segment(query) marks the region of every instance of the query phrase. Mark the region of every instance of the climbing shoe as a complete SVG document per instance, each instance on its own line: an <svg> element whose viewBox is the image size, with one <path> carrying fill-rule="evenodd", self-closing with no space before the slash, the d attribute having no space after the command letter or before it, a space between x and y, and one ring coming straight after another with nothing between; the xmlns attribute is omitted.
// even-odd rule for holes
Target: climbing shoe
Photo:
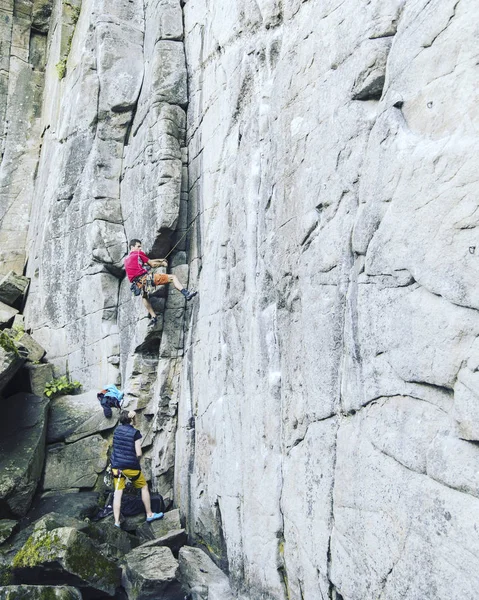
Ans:
<svg viewBox="0 0 479 600"><path fill-rule="evenodd" d="M150 320L148 324L148 327L152 328L153 327L157 324L158 320L157 317L153 317L155 318L150 318Z"/></svg>
<svg viewBox="0 0 479 600"><path fill-rule="evenodd" d="M190 290L184 289L180 291L184 296L187 301L189 301L194 297L196 296L198 292L188 291Z"/></svg>
<svg viewBox="0 0 479 600"><path fill-rule="evenodd" d="M158 512L160 513L153 513L151 517L147 517L146 522L150 522L163 518L164 514L163 512Z"/></svg>

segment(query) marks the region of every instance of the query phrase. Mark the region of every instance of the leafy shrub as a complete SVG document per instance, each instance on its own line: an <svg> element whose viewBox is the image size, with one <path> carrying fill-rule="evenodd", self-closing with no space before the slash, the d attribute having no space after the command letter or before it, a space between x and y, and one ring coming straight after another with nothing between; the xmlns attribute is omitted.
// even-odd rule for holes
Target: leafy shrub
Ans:
<svg viewBox="0 0 479 600"><path fill-rule="evenodd" d="M77 381L70 381L66 375L65 375L58 378L56 378L47 383L44 390L44 395L51 399L63 395L67 395L76 393L80 391L81 387L81 383Z"/></svg>

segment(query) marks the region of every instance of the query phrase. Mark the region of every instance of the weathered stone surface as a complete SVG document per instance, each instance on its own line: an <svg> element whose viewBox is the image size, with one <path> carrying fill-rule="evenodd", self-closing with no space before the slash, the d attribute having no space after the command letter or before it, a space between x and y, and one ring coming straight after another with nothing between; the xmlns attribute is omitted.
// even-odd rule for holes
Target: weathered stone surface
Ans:
<svg viewBox="0 0 479 600"><path fill-rule="evenodd" d="M180 517L178 508L165 513L163 518L150 523L144 522L142 526L137 531L137 535L144 540L151 540L161 538L166 535L171 531L176 531L181 529Z"/></svg>
<svg viewBox="0 0 479 600"><path fill-rule="evenodd" d="M14 520L6 519L0 519L0 544L3 544L10 536L16 528L18 522Z"/></svg>
<svg viewBox="0 0 479 600"><path fill-rule="evenodd" d="M134 536L114 526L114 524L110 522L99 521L99 522L89 524L81 530L99 545L108 545L109 547L113 547L122 555L126 554L139 545L140 541Z"/></svg>
<svg viewBox="0 0 479 600"><path fill-rule="evenodd" d="M106 467L107 461L108 441L103 439L100 435L95 435L80 439L74 443L49 447L46 454L44 475L42 486L44 490L61 490L75 487L82 488L93 488L98 478L98 474Z"/></svg>
<svg viewBox="0 0 479 600"><path fill-rule="evenodd" d="M41 568L43 583L57 582L59 577L66 583L85 588L92 588L113 597L120 580L120 572L115 563L104 557L85 534L70 527L62 527L51 530L37 528L27 541L23 547L16 555L12 563L16 576L26 582L37 580Z"/></svg>
<svg viewBox="0 0 479 600"><path fill-rule="evenodd" d="M45 356L45 351L40 344L37 343L33 337L26 333L24 333L15 340L15 344L21 353L28 361L33 362L38 362Z"/></svg>
<svg viewBox="0 0 479 600"><path fill-rule="evenodd" d="M24 359L20 357L15 347L10 339L5 337L7 334L1 331L0 333L0 393L8 382L15 374L24 363Z"/></svg>
<svg viewBox="0 0 479 600"><path fill-rule="evenodd" d="M0 301L0 325L4 326L9 324L13 319L18 312L18 310Z"/></svg>
<svg viewBox="0 0 479 600"><path fill-rule="evenodd" d="M83 600L80 591L70 586L52 586L30 585L18 585L14 586L0 586L0 600Z"/></svg>
<svg viewBox="0 0 479 600"><path fill-rule="evenodd" d="M0 204L2 269L24 268L26 227L30 227L27 271L32 280L25 320L56 366L96 390L119 375L142 412L147 467L154 485L171 487L175 452L176 500L193 539L229 570L235 586L248 598L333 597L392 600L410 596L440 600L477 596L477 570L464 548L475 552L477 404L478 341L477 183L476 20L470 2L451 0L292 1L268 0L196 1L84 0L62 81L54 68L66 50L72 30L66 3L56 3L49 34L42 122L38 129L33 66L41 64L41 44L31 26L32 2L17 3L0 23L0 126L3 153ZM162 300L154 300L163 322L149 334L142 300L132 300L119 263L128 237L140 237L151 256L165 255L191 224L170 267L185 264L187 248L190 283L201 292L185 313L176 312L176 291L165 289ZM42 150L37 171L30 159L39 148L41 130ZM182 107L188 87L188 120ZM25 210L25 197L33 197L31 210Z"/></svg>
<svg viewBox="0 0 479 600"><path fill-rule="evenodd" d="M24 368L25 368L30 384L30 388L33 393L38 396L42 396L44 392L47 383L51 381L54 377L53 367L50 363L36 364L27 363ZM49 421L50 423L51 416L50 415Z"/></svg>
<svg viewBox="0 0 479 600"><path fill-rule="evenodd" d="M212 6L207 2L188 2L184 5L186 50L189 80L188 131L190 215L199 219L190 245L190 277L200 291L186 334L176 442L176 500L197 543L210 546L216 559L227 555L230 575L247 588L246 597L299 598L341 597L351 599L445 598L478 593L471 555L440 567L462 535L457 556L478 545L476 530L465 531L466 513L479 514L475 492L475 444L458 438L475 439L478 314L477 210L475 165L478 139L467 124L479 122L471 88L474 54L461 48L474 39L470 8L455 2L374 2L360 6L353 2L238 2ZM358 424L357 437L341 432L351 420ZM354 451L363 437L371 441L369 450Z"/></svg>
<svg viewBox="0 0 479 600"><path fill-rule="evenodd" d="M59 514L65 518L73 518L79 520L93 517L98 510L99 502L99 493L88 491L81 491L75 489L62 491L46 492L39 497L35 499L30 510L26 515L25 522L29 523L34 522L46 515L53 513Z"/></svg>
<svg viewBox="0 0 479 600"><path fill-rule="evenodd" d="M73 442L96 433L113 428L118 423L118 411L114 410L111 419L106 418L96 396L97 391L91 390L82 394L70 396L64 396L51 400L47 436L48 443L62 441Z"/></svg>
<svg viewBox="0 0 479 600"><path fill-rule="evenodd" d="M191 595L192 600L233 600L234 596L231 589L228 578L201 549L185 546L180 550L179 557L180 579L185 588Z"/></svg>
<svg viewBox="0 0 479 600"><path fill-rule="evenodd" d="M185 529L176 529L170 531L166 534L160 537L143 543L141 547L146 548L160 546L165 546L170 548L173 554L177 559L179 551L187 542L187 537Z"/></svg>
<svg viewBox="0 0 479 600"><path fill-rule="evenodd" d="M167 600L183 600L184 596L177 578L179 574L178 561L174 558L170 549L166 547L160 547L146 548L140 547L126 554L122 571L122 585L126 589L129 600L154 600L161 597Z"/></svg>
<svg viewBox="0 0 479 600"><path fill-rule="evenodd" d="M456 383L454 387L454 408L453 415L458 425L458 429L460 437L467 440L479 441L479 373L468 368L464 368L459 371Z"/></svg>
<svg viewBox="0 0 479 600"><path fill-rule="evenodd" d="M12 271L11 271L0 279L0 301L8 305L13 306L18 299L25 293L29 283L29 279L23 276L18 275Z"/></svg>
<svg viewBox="0 0 479 600"><path fill-rule="evenodd" d="M45 449L46 423L48 404L48 399L25 393L19 393L7 399L2 407L2 418L0 422L0 516L5 517L12 515L21 517L25 515L30 505L42 472Z"/></svg>

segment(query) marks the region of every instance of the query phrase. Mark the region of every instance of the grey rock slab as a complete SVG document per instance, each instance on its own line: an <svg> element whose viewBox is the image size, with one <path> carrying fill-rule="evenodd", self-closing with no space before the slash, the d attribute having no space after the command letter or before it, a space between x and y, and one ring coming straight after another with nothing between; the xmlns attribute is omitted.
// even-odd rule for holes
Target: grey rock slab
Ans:
<svg viewBox="0 0 479 600"><path fill-rule="evenodd" d="M19 356L19 354L10 348L10 340L8 340L8 347L5 348L0 344L0 393L8 382L15 374L24 363L24 359Z"/></svg>
<svg viewBox="0 0 479 600"><path fill-rule="evenodd" d="M0 279L0 301L8 305L13 306L17 300L23 296L29 284L29 279L26 277L17 275L12 270Z"/></svg>
<svg viewBox="0 0 479 600"><path fill-rule="evenodd" d="M159 598L166 600L184 600L184 594L178 579L179 572L178 563L169 548L165 547L144 548L140 546L126 555L124 561L124 565L122 569L122 584L127 593L129 600L155 600Z"/></svg>
<svg viewBox="0 0 479 600"><path fill-rule="evenodd" d="M456 383L454 387L454 400L453 415L458 427L458 433L461 438L474 441L479 441L479 372L464 368L459 371Z"/></svg>
<svg viewBox="0 0 479 600"><path fill-rule="evenodd" d="M137 534L141 538L147 540L151 540L163 537L171 531L181 529L180 515L178 509L174 509L165 513L163 518L149 523L145 521L142 526L138 529Z"/></svg>
<svg viewBox="0 0 479 600"><path fill-rule="evenodd" d="M54 586L32 585L14 585L10 586L0 586L0 600L82 600L82 596L79 590L70 586Z"/></svg>
<svg viewBox="0 0 479 600"><path fill-rule="evenodd" d="M193 600L233 600L235 596L233 595L228 578L201 549L185 546L179 551L180 579L186 590L190 592Z"/></svg>
<svg viewBox="0 0 479 600"><path fill-rule="evenodd" d="M6 326L10 323L18 312L18 310L10 306L5 303L0 301L0 325Z"/></svg>
<svg viewBox="0 0 479 600"><path fill-rule="evenodd" d="M106 467L107 461L108 441L103 439L100 435L92 435L70 444L48 447L46 455L44 477L42 483L43 490L60 490L74 487L85 488L93 488L98 478L98 474Z"/></svg>
<svg viewBox="0 0 479 600"><path fill-rule="evenodd" d="M180 548L187 544L187 535L185 529L170 530L166 535L143 543L142 547L166 546L170 548L176 558L179 552Z"/></svg>
<svg viewBox="0 0 479 600"><path fill-rule="evenodd" d="M94 543L83 533L71 527L61 527L50 530L39 527L30 536L23 547L15 556L12 564L16 576L26 582L38 581L39 573L42 573L42 581L46 583L56 583L59 578L66 583L103 592L109 596L114 597L116 589L120 582L120 572L115 563L102 555Z"/></svg>
<svg viewBox="0 0 479 600"><path fill-rule="evenodd" d="M157 42L154 48L151 67L146 76L146 82L154 99L162 102L166 102L173 105L186 106L187 102L187 90L186 67L184 49L182 42L162 40Z"/></svg>
<svg viewBox="0 0 479 600"><path fill-rule="evenodd" d="M93 517L99 509L99 493L85 491L73 490L62 492L47 492L35 499L30 509L25 518L25 522L29 523L34 522L46 515L53 513L59 514L64 518L73 518L79 520Z"/></svg>
<svg viewBox="0 0 479 600"><path fill-rule="evenodd" d="M117 549L122 556L138 546L140 542L138 538L114 526L112 522L100 521L86 525L82 530L89 537L98 544L106 544Z"/></svg>
<svg viewBox="0 0 479 600"><path fill-rule="evenodd" d="M111 418L107 419L96 396L97 391L92 390L78 395L61 396L51 401L48 426L47 441L51 443L61 441L73 442L87 436L113 428L118 423L118 411L114 410Z"/></svg>
<svg viewBox="0 0 479 600"><path fill-rule="evenodd" d="M48 404L48 400L28 393L19 393L7 399L2 409L3 418L0 422L0 511L3 516L15 515L20 517L25 515L30 505L42 472L45 449L46 424Z"/></svg>
<svg viewBox="0 0 479 600"><path fill-rule="evenodd" d="M28 333L24 333L15 340L15 344L19 350L26 359L31 362L39 362L44 356L46 352L44 348L30 335Z"/></svg>
<svg viewBox="0 0 479 600"><path fill-rule="evenodd" d="M125 22L118 23L114 18L107 21L101 21L97 23L97 39L98 73L100 81L100 111L106 113L111 110L116 111L123 111L133 108L139 94L143 78L143 65L142 42L143 33L137 27Z"/></svg>
<svg viewBox="0 0 479 600"><path fill-rule="evenodd" d="M479 447L475 443L457 438L449 429L439 433L434 439L429 449L427 459L427 474L432 478L450 487L479 498Z"/></svg>
<svg viewBox="0 0 479 600"><path fill-rule="evenodd" d="M0 544L3 544L11 535L14 531L19 521L8 519L0 519Z"/></svg>
<svg viewBox="0 0 479 600"><path fill-rule="evenodd" d="M331 581L344 597L369 598L380 595L391 600L414 592L415 596L431 600L444 600L458 595L474 597L479 585L479 576L472 568L479 546L477 498L442 485L429 477L411 470L376 448L363 432L362 417L360 413L342 421L338 434L333 502L334 523L331 539Z"/></svg>
<svg viewBox="0 0 479 600"><path fill-rule="evenodd" d="M26 363L24 367L28 378L29 378L30 388L33 393L38 396L43 396L46 385L48 383L54 378L54 373L53 366L49 363L36 364Z"/></svg>

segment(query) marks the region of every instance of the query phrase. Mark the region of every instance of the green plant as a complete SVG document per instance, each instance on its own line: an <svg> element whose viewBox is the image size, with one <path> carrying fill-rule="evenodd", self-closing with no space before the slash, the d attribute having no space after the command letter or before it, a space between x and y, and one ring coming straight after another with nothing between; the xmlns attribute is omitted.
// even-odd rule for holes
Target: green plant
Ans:
<svg viewBox="0 0 479 600"><path fill-rule="evenodd" d="M9 353L11 352L15 354L16 355L18 355L18 349L17 349L11 336L10 337L6 331L0 331L0 347L2 347L5 351Z"/></svg>
<svg viewBox="0 0 479 600"><path fill-rule="evenodd" d="M55 65L58 77L60 80L64 78L66 74L66 71L67 57L66 57L62 59Z"/></svg>
<svg viewBox="0 0 479 600"><path fill-rule="evenodd" d="M14 341L19 341L25 332L23 325L22 325L17 324L12 327L12 335L11 336Z"/></svg>
<svg viewBox="0 0 479 600"><path fill-rule="evenodd" d="M47 383L44 390L44 395L51 399L59 396L77 393L81 388L81 383L77 381L70 381L68 377L65 375L58 378L56 378Z"/></svg>

